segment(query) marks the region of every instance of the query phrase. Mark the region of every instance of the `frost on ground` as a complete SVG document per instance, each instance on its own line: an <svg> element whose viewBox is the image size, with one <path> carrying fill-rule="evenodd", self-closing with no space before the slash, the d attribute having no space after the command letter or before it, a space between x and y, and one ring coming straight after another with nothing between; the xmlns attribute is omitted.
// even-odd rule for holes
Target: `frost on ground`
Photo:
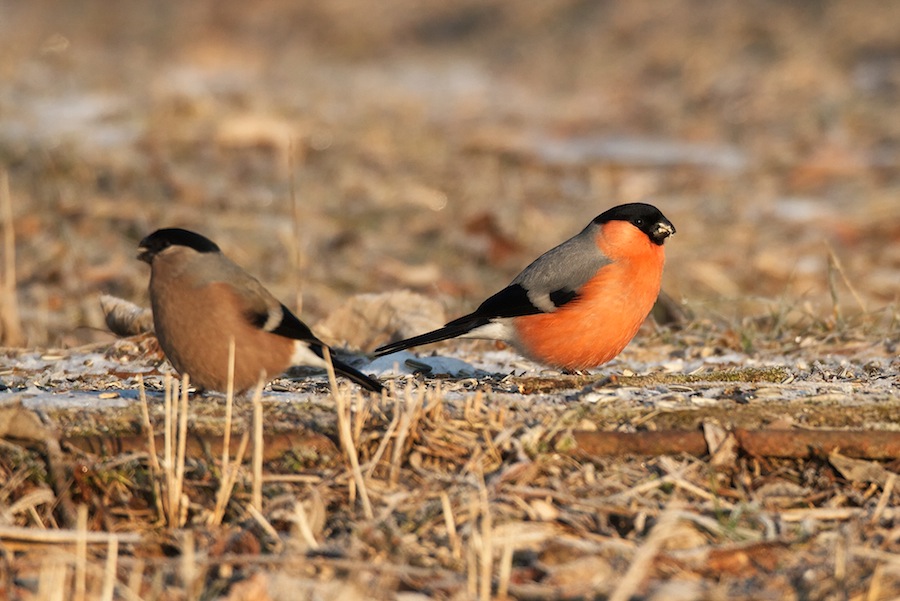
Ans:
<svg viewBox="0 0 900 601"><path fill-rule="evenodd" d="M900 55L897 40L900 3L732 3L674 0L661 12L656 2L388 2L219 2L74 4L39 0L3 4L0 103L0 150L2 233L0 339L28 341L0 354L0 598L401 599L891 599L900 596L897 472L898 372L900 261ZM432 328L473 309L534 259L615 203L653 201L679 229L668 246L663 288L672 301L617 360L589 374L560 374L485 342L450 342L366 363L359 351ZM166 368L151 335L113 340L99 295L128 300L114 329L128 335L147 331L147 267L133 256L143 235L173 224L209 236L330 343L391 384L386 398L366 397L344 381L332 392L323 373L294 371L267 386L260 403L237 398L229 430L224 395L192 396L183 411L163 394Z"/></svg>
<svg viewBox="0 0 900 601"><path fill-rule="evenodd" d="M164 436L181 412L167 422L162 384L167 369L151 337L127 338L111 345L70 351L7 353L1 377L0 428L27 413L37 428L5 432L0 464L11 505L0 517L0 537L19 551L5 560L18 577L6 586L22 596L46 577L36 546L49 544L54 558L77 540L77 505L86 505L96 521L86 554L89 586L100 589L111 533L120 532L118 566L132 570L151 557L140 577L119 582L144 598L162 598L153 586L161 578L184 578L185 561L196 562L194 580L177 580L176 590L224 591L236 600L248 589L261 590L259 599L288 599L342 589L360 597L401 598L404 590L444 598L468 598L481 589L525 599L639 594L651 599L686 598L830 598L839 591L898 591L896 522L896 459L875 461L836 447L789 457L750 454L728 432L733 428L806 434L826 431L898 433L900 364L881 340L854 340L804 353L758 350L753 353L691 344L694 334L646 329L618 360L589 374L566 374L544 369L490 343L453 342L415 353L404 352L357 365L390 383L383 399L360 393L348 383L331 392L324 377L309 371L277 379L266 388L259 406L265 427L244 458L259 452L261 471L243 464L220 515L225 397L214 393L190 398L186 410L185 463L180 481L165 464L178 458L178 445ZM631 455L598 447L590 437L604 433L649 437L654 449L671 433L693 436L702 444ZM234 405L230 451L234 463L242 434L254 430L254 402L240 397ZM342 445L336 393L352 401L349 423L361 481ZM160 468L150 459L137 378L142 377ZM174 518L168 511L175 485L186 503ZM52 526L61 538L42 543L35 525Z"/></svg>

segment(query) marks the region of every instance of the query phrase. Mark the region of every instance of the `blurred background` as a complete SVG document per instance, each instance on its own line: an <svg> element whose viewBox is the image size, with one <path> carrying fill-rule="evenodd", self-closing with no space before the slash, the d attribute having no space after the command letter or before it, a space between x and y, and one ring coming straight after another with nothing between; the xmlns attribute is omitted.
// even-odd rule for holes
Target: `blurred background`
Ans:
<svg viewBox="0 0 900 601"><path fill-rule="evenodd" d="M134 259L138 240L160 226L186 226L210 237L312 325L352 295L408 288L440 300L451 314L472 308L542 252L576 233L592 218L614 204L640 200L654 203L675 223L679 234L669 241L664 290L700 319L739 320L777 315L786 322L832 324L838 314L896 314L900 271L900 3L866 0L849 2L548 0L534 3L474 0L434 3L406 0L375 4L366 0L141 2L0 1L0 167L8 172L15 251L15 291L23 335L5 345L70 346L108 339L97 299L104 291L146 306L147 266Z"/></svg>

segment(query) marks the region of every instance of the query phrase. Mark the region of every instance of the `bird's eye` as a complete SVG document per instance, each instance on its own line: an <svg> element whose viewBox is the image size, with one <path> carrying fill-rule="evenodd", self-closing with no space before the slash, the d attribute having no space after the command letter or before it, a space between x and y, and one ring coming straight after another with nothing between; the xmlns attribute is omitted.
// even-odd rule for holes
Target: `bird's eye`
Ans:
<svg viewBox="0 0 900 601"><path fill-rule="evenodd" d="M634 220L634 225L638 226L642 226L644 222L642 218L638 218Z"/></svg>

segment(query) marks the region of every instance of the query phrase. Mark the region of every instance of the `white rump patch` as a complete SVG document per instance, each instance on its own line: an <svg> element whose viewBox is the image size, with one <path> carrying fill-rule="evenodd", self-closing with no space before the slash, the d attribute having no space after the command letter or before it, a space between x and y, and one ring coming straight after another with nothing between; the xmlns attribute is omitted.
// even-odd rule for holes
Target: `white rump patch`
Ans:
<svg viewBox="0 0 900 601"><path fill-rule="evenodd" d="M477 327L462 335L458 338L497 340L508 342L512 341L515 333L511 318L502 318L491 322L482 326Z"/></svg>
<svg viewBox="0 0 900 601"><path fill-rule="evenodd" d="M294 344L294 351L291 358L291 366L307 366L321 368L326 368L326 364L325 360L313 351L307 343L297 340Z"/></svg>

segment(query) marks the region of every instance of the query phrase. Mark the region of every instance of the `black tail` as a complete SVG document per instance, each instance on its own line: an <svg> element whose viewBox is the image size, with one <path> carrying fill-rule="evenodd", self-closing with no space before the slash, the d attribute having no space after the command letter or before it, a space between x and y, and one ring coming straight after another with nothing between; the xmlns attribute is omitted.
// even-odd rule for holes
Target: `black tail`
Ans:
<svg viewBox="0 0 900 601"><path fill-rule="evenodd" d="M391 343L375 349L375 356L381 356L421 345L442 341L461 336L480 326L488 324L489 320L485 318L469 315L457 319L450 322L443 327L433 331L406 339Z"/></svg>
<svg viewBox="0 0 900 601"><path fill-rule="evenodd" d="M375 392L380 392L385 388L377 381L364 374L358 370L340 361L332 356L332 363L336 374L340 375L347 378L366 389Z"/></svg>
<svg viewBox="0 0 900 601"><path fill-rule="evenodd" d="M333 352L329 347L329 354L333 368L336 374L347 378L366 389L375 392L380 392L385 389L379 382L373 379L351 366L341 361L335 357ZM326 346L309 332L314 341L307 341L309 349L319 357L325 359L325 350Z"/></svg>

